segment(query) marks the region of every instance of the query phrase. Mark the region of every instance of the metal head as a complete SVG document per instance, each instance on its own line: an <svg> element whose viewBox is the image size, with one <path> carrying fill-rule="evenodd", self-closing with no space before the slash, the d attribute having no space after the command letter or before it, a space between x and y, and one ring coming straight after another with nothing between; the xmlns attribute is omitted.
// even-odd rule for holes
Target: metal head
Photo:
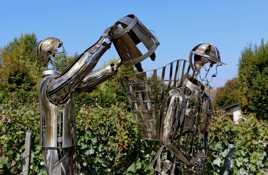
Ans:
<svg viewBox="0 0 268 175"><path fill-rule="evenodd" d="M130 14L117 21L111 28L111 30L110 34L112 38L112 41L118 53L121 58L123 63L128 63L132 65L136 64L142 61L146 58L150 56L152 60L155 60L155 53L154 53L159 44L158 40L156 38L143 24L135 15L131 14ZM140 43L145 47L141 48L146 51L142 52L140 48L139 49L138 45Z"/></svg>
<svg viewBox="0 0 268 175"><path fill-rule="evenodd" d="M205 82L207 85L212 79L212 78L216 77L218 67L223 65L226 64L222 62L221 59L219 51L215 45L208 43L201 43L192 48L189 57L190 69L191 67L193 71L193 75L195 78L198 74L200 80L203 82ZM211 69L214 65L216 66L215 69L215 73L214 73L210 71Z"/></svg>
<svg viewBox="0 0 268 175"><path fill-rule="evenodd" d="M58 52L59 48L63 47L63 43L60 39L53 37L49 37L41 41L40 42L37 49L38 49L37 51L38 55L41 59L43 64L46 65L51 61L53 62L52 57L56 57L55 56Z"/></svg>
<svg viewBox="0 0 268 175"><path fill-rule="evenodd" d="M191 66L194 71L199 71L205 64L209 63L211 68L214 64L219 65L225 64L221 62L221 59L219 51L216 46L213 45L209 43L200 43L193 48L190 53L189 60Z"/></svg>

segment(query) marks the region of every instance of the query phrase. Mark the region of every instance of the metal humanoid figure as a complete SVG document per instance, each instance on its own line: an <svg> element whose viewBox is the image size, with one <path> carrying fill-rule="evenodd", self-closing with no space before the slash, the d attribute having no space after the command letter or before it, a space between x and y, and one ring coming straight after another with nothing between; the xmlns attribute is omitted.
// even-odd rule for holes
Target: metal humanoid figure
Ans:
<svg viewBox="0 0 268 175"><path fill-rule="evenodd" d="M205 85L197 79L201 74L201 70L207 63L209 68L205 70L204 77L200 79L206 80L209 71L214 65L218 66L222 64L218 49L211 44L205 43L201 43L192 49L189 59L189 66L192 70L192 75L188 74L185 75L180 86L174 88L169 91L168 104L165 116L162 125L162 130L160 138L163 145L158 152L155 163L155 168L157 173L162 175L167 174L173 175L178 174L176 168L178 163L179 165L180 173L202 174L203 169L207 158L208 140L208 127L212 112L211 101L209 96L205 90ZM165 150L169 153L169 157L174 160L169 160L161 161L161 154Z"/></svg>
<svg viewBox="0 0 268 175"><path fill-rule="evenodd" d="M62 73L57 71L55 64L58 51L63 45L62 41L53 37L47 38L41 41L38 47L38 52L47 68L43 73L43 78L40 87L40 96L39 98L41 114L41 141L44 157L46 167L49 175L70 175L75 174L74 162L75 142L75 119L73 115L73 96L75 92L84 91L90 91L102 82L114 75L121 64L121 60L117 60L115 64L111 64L102 69L92 72L95 66L101 57L110 47L113 41L119 54L124 64L131 64L141 68L141 64L139 62L149 56L154 56L154 51L159 43L152 33L133 15L129 15L117 21L112 27L108 28L96 43L84 51L73 64ZM148 50L145 54L142 54L136 46L139 42L143 43Z"/></svg>
<svg viewBox="0 0 268 175"><path fill-rule="evenodd" d="M91 73L92 70L104 52L109 48L111 43L108 36L102 36L97 43L85 51L73 65L68 70L63 73L58 73L53 63L54 57L58 48L62 47L62 42L56 38L47 38L40 43L39 48L48 60L49 69L43 72L43 78L41 84L40 92L41 126L41 142L42 144L46 167L48 171L48 174L58 175L63 174L74 174L74 166L75 126L75 120L72 114L73 106L72 100L73 92L81 90L92 90L96 86L113 75L116 71L120 63L108 65L108 66L95 72Z"/></svg>

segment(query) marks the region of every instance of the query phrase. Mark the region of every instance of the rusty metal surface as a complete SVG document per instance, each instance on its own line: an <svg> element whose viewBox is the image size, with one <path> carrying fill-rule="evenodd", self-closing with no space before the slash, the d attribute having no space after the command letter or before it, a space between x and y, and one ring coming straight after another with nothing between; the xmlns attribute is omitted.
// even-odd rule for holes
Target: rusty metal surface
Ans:
<svg viewBox="0 0 268 175"><path fill-rule="evenodd" d="M120 57L124 63L125 64L135 65L136 64L142 61L146 58L150 56L153 61L155 58L155 53L154 53L159 44L159 42L155 36L152 33L135 15L131 14L130 14L117 21L111 28L111 31L112 41ZM143 46L140 49L139 46ZM146 51L141 51L144 50Z"/></svg>

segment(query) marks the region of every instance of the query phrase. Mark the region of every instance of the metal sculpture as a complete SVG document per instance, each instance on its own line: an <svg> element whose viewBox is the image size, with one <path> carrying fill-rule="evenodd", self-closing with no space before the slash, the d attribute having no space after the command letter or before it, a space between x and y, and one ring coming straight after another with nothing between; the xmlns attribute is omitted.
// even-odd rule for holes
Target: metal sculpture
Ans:
<svg viewBox="0 0 268 175"><path fill-rule="evenodd" d="M152 33L133 15L128 15L118 21L112 26L108 28L96 43L84 51L73 64L62 73L58 72L55 62L57 62L57 57L59 50L64 46L60 39L52 37L47 38L41 41L38 47L38 52L47 68L44 72L40 87L40 97L39 97L41 116L41 141L44 157L46 167L49 175L70 175L75 174L74 160L75 144L75 118L73 115L73 96L75 92L84 91L90 91L98 85L115 74L121 63L125 64L134 65L141 67L141 61L147 57L152 56L159 43ZM113 42L122 60L117 60L116 63L109 65L102 69L92 72L95 66L101 57L110 47ZM142 54L136 46L140 42L145 45L149 52ZM124 57L129 54L131 57Z"/></svg>
<svg viewBox="0 0 268 175"><path fill-rule="evenodd" d="M153 161L156 173L161 175L168 174L172 175L180 173L193 174L201 174L203 171L203 167L206 161L208 145L207 141L209 120L212 114L211 102L209 97L205 90L205 85L197 79L203 75L205 76L201 78L203 82L208 78L208 74L211 68L216 64L216 71L218 66L222 64L220 58L219 52L217 48L211 44L201 43L191 50L188 63L186 60L177 60L161 68L146 72L139 73L132 77L127 77L128 81L127 87L129 94L129 100L136 115L138 123L143 135L147 139L151 139L160 140L162 145L158 151ZM202 74L202 69L207 63L209 68ZM214 73L212 76L215 77Z"/></svg>
<svg viewBox="0 0 268 175"><path fill-rule="evenodd" d="M135 65L136 69L140 72L144 71L143 70L141 63L145 58L150 57L153 62L156 56L155 53L156 48L159 46L159 42L157 39L135 15L131 14L121 19L115 23L112 27L111 33L113 36L113 43L118 53L124 64L129 65ZM141 51L144 50L144 52Z"/></svg>

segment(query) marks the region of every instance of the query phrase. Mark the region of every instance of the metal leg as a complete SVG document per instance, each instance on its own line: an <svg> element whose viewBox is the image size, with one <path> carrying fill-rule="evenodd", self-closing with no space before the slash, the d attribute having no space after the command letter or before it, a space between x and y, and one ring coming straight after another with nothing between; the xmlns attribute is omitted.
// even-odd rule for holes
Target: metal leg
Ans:
<svg viewBox="0 0 268 175"><path fill-rule="evenodd" d="M48 149L45 151L45 155L46 165L48 172L49 175L74 175L74 167L73 152L72 148L67 148L62 151L63 155L60 159L60 155L59 150L55 149Z"/></svg>

